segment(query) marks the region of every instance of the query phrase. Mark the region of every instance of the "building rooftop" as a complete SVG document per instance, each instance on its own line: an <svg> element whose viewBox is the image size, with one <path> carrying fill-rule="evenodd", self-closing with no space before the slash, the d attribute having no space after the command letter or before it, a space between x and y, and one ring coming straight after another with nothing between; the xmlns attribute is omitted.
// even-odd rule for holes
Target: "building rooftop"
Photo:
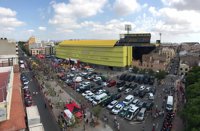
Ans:
<svg viewBox="0 0 200 131"><path fill-rule="evenodd" d="M0 55L16 55L16 43L14 42L10 42L6 39L0 39L0 48L1 46L0 51Z"/></svg>
<svg viewBox="0 0 200 131"><path fill-rule="evenodd" d="M15 131L19 130L24 129L26 128L25 119L25 113L22 100L21 96L20 87L21 83L19 77L20 74L19 73L15 73L14 76L13 86L12 97L11 104L10 119L6 121L0 123L0 131Z"/></svg>
<svg viewBox="0 0 200 131"><path fill-rule="evenodd" d="M2 101L6 100L7 92L7 86L9 78L9 72L4 72L0 73L0 102L4 102Z"/></svg>
<svg viewBox="0 0 200 131"><path fill-rule="evenodd" d="M95 47L114 47L117 41L118 40L66 40L62 42L58 45L63 46L80 46Z"/></svg>

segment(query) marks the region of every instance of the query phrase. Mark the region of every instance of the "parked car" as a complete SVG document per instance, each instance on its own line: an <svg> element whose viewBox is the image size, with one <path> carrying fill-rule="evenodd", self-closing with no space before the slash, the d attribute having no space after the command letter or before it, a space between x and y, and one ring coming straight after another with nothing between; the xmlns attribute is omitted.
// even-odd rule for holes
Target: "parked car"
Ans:
<svg viewBox="0 0 200 131"><path fill-rule="evenodd" d="M140 101L137 106L140 108L144 108L142 107L146 108L147 102L145 101Z"/></svg>
<svg viewBox="0 0 200 131"><path fill-rule="evenodd" d="M89 90L85 91L83 94L82 92L82 96L86 97L85 96L89 93L92 93L90 92L92 91Z"/></svg>
<svg viewBox="0 0 200 131"><path fill-rule="evenodd" d="M148 99L150 100L154 100L154 96L153 93L148 93Z"/></svg>
<svg viewBox="0 0 200 131"><path fill-rule="evenodd" d="M127 76L123 79L126 81L128 81L130 79L131 75L125 75Z"/></svg>
<svg viewBox="0 0 200 131"><path fill-rule="evenodd" d="M100 104L102 107L105 107L110 104L113 100L112 96L110 97L104 101Z"/></svg>
<svg viewBox="0 0 200 131"><path fill-rule="evenodd" d="M90 90L95 93L96 92L102 89L103 89L104 86L97 86L99 87L95 87Z"/></svg>
<svg viewBox="0 0 200 131"><path fill-rule="evenodd" d="M119 87L123 86L127 83L125 81L121 81L117 83L116 86Z"/></svg>
<svg viewBox="0 0 200 131"><path fill-rule="evenodd" d="M121 110L118 114L120 117L124 118L126 116L127 112L127 110Z"/></svg>
<svg viewBox="0 0 200 131"><path fill-rule="evenodd" d="M138 99L134 99L132 103L132 104L136 105L141 101Z"/></svg>
<svg viewBox="0 0 200 131"><path fill-rule="evenodd" d="M144 120L144 117L146 112L146 108L142 108L139 112L137 116L137 120L142 121Z"/></svg>
<svg viewBox="0 0 200 131"><path fill-rule="evenodd" d="M134 90L133 94L134 96L138 96L139 94L139 90L135 89L137 90Z"/></svg>
<svg viewBox="0 0 200 131"><path fill-rule="evenodd" d="M132 90L132 88L128 88L124 90L126 91L123 93L127 94L131 92Z"/></svg>
<svg viewBox="0 0 200 131"><path fill-rule="evenodd" d="M146 92L144 91L139 91L139 97L142 98L145 96Z"/></svg>
<svg viewBox="0 0 200 131"><path fill-rule="evenodd" d="M127 113L125 117L127 120L131 120L136 116L139 111L139 107L135 106L136 105L131 104L131 108L127 111Z"/></svg>
<svg viewBox="0 0 200 131"><path fill-rule="evenodd" d="M25 99L25 106L28 107L32 106L32 100L28 99Z"/></svg>
<svg viewBox="0 0 200 131"><path fill-rule="evenodd" d="M110 80L109 82L108 80L108 85L106 86L111 87L116 85L116 81L114 80Z"/></svg>
<svg viewBox="0 0 200 131"><path fill-rule="evenodd" d="M116 100L112 101L107 107L107 109L111 110L114 106L118 104L118 101Z"/></svg>
<svg viewBox="0 0 200 131"><path fill-rule="evenodd" d="M143 85L141 85L139 89L139 91L141 91L145 90L145 86Z"/></svg>
<svg viewBox="0 0 200 131"><path fill-rule="evenodd" d="M125 80L124 79L126 76L126 74L122 74L119 79L121 80Z"/></svg>
<svg viewBox="0 0 200 131"><path fill-rule="evenodd" d="M127 95L123 101L124 104L127 105L128 105L133 101L134 97L133 95L128 95L128 97Z"/></svg>
<svg viewBox="0 0 200 131"><path fill-rule="evenodd" d="M118 92L121 92L125 90L126 88L127 87L123 86L118 88Z"/></svg>
<svg viewBox="0 0 200 131"><path fill-rule="evenodd" d="M133 89L133 90L137 88L138 86L137 82L136 84L130 86L132 87L129 87Z"/></svg>
<svg viewBox="0 0 200 131"><path fill-rule="evenodd" d="M153 93L155 96L156 90L156 89L157 88L153 87L150 89L150 93Z"/></svg>
<svg viewBox="0 0 200 131"><path fill-rule="evenodd" d="M116 115L117 114L124 108L125 104L122 102L119 103L113 108L111 112Z"/></svg>
<svg viewBox="0 0 200 131"><path fill-rule="evenodd" d="M148 103L147 101L146 108L148 111L151 110L154 104L153 102L149 101Z"/></svg>
<svg viewBox="0 0 200 131"><path fill-rule="evenodd" d="M121 94L117 93L111 96L113 100L117 100L121 98Z"/></svg>
<svg viewBox="0 0 200 131"><path fill-rule="evenodd" d="M129 79L127 80L130 82L132 82L134 79L136 77L131 75Z"/></svg>

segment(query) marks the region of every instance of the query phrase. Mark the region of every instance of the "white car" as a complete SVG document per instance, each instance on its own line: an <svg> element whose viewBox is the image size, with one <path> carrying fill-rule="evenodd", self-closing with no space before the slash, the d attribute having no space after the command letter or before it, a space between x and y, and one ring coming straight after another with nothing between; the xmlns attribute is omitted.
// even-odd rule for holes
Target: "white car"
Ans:
<svg viewBox="0 0 200 131"><path fill-rule="evenodd" d="M141 91L143 91L145 88L144 84L143 86L142 84L139 89Z"/></svg>
<svg viewBox="0 0 200 131"><path fill-rule="evenodd" d="M151 87L146 87L146 89L145 89L147 93L150 92Z"/></svg>
<svg viewBox="0 0 200 131"><path fill-rule="evenodd" d="M149 100L154 100L154 97L153 93L148 93L149 96L148 97Z"/></svg>
<svg viewBox="0 0 200 131"><path fill-rule="evenodd" d="M141 101L138 99L134 99L132 103L132 104L136 105Z"/></svg>
<svg viewBox="0 0 200 131"><path fill-rule="evenodd" d="M122 102L119 103L113 108L111 112L116 115L124 108L125 104Z"/></svg>
<svg viewBox="0 0 200 131"><path fill-rule="evenodd" d="M83 93L82 92L82 96L84 96L84 97L88 94L92 92L89 90L88 90L86 91Z"/></svg>
<svg viewBox="0 0 200 131"><path fill-rule="evenodd" d="M125 105L129 105L134 99L134 96L132 95L128 95L123 101L123 102Z"/></svg>
<svg viewBox="0 0 200 131"><path fill-rule="evenodd" d="M91 102L95 99L95 98L95 94L93 95L92 96L87 99Z"/></svg>
<svg viewBox="0 0 200 131"><path fill-rule="evenodd" d="M23 89L28 89L28 86L24 86Z"/></svg>
<svg viewBox="0 0 200 131"><path fill-rule="evenodd" d="M96 77L96 78L92 80L95 82L103 79L100 77Z"/></svg>
<svg viewBox="0 0 200 131"><path fill-rule="evenodd" d="M25 85L28 85L29 83L29 81L23 81L24 86Z"/></svg>
<svg viewBox="0 0 200 131"><path fill-rule="evenodd" d="M91 92L89 93L84 97L87 99L88 99L95 94Z"/></svg>
<svg viewBox="0 0 200 131"><path fill-rule="evenodd" d="M133 90L131 88L127 88L124 93L127 94Z"/></svg>
<svg viewBox="0 0 200 131"><path fill-rule="evenodd" d="M112 101L107 107L108 109L112 109L116 104L117 106L118 101L116 100Z"/></svg>

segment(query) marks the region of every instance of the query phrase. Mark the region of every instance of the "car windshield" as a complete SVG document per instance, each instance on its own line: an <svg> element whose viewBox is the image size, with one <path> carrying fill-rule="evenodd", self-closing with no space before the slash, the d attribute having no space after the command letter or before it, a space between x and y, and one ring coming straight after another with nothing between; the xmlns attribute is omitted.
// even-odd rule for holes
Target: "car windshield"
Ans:
<svg viewBox="0 0 200 131"><path fill-rule="evenodd" d="M131 100L129 99L125 99L124 102L129 102Z"/></svg>
<svg viewBox="0 0 200 131"><path fill-rule="evenodd" d="M173 106L169 104L167 104L168 109L169 108L172 108Z"/></svg>
<svg viewBox="0 0 200 131"><path fill-rule="evenodd" d="M138 115L139 117L143 117L143 113L140 112Z"/></svg>
<svg viewBox="0 0 200 131"><path fill-rule="evenodd" d="M128 113L127 111L127 117L130 117L132 114L133 113L129 111Z"/></svg>
<svg viewBox="0 0 200 131"><path fill-rule="evenodd" d="M121 108L121 105L119 105L114 108L116 110L117 110Z"/></svg>

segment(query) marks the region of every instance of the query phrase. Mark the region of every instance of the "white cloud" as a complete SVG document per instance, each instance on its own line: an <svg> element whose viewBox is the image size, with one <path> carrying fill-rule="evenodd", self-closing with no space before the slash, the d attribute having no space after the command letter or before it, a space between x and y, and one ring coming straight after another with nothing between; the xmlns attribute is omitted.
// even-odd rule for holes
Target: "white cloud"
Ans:
<svg viewBox="0 0 200 131"><path fill-rule="evenodd" d="M200 22L199 24L200 18L200 13L196 11L192 10L178 10L174 8L162 8L158 10L155 9L155 7L150 7L149 10L157 20L158 18L159 20L155 26L151 29L155 31L165 32L169 34L171 33L172 35L179 34L200 33Z"/></svg>
<svg viewBox="0 0 200 131"><path fill-rule="evenodd" d="M67 16L71 18L88 17L93 16L100 12L102 12L102 9L107 1L108 0L70 0L68 4L62 3L53 4L53 7L55 11L55 13L63 16Z"/></svg>
<svg viewBox="0 0 200 131"><path fill-rule="evenodd" d="M132 28L135 28L135 24L133 22L121 20L113 19L109 21L104 23L98 23L90 21L86 21L80 24L84 27L88 27L88 31L89 30L97 34L111 34L118 35L123 32L124 32L125 28L125 24L129 24L132 25Z"/></svg>
<svg viewBox="0 0 200 131"><path fill-rule="evenodd" d="M20 26L24 24L24 22L20 21L13 17L0 17L0 22L1 26L12 27L16 27Z"/></svg>
<svg viewBox="0 0 200 131"><path fill-rule="evenodd" d="M16 16L17 12L8 8L0 7L0 27L1 33L2 33L7 36L11 36L12 33L14 36L13 31L15 31L15 28L21 26L25 24L25 23L17 19Z"/></svg>
<svg viewBox="0 0 200 131"><path fill-rule="evenodd" d="M32 29L30 29L28 30L26 31L30 33L36 32Z"/></svg>
<svg viewBox="0 0 200 131"><path fill-rule="evenodd" d="M200 7L199 9L200 4L200 0L162 0L163 4L167 6L169 6L175 8L179 10L195 10L200 11Z"/></svg>
<svg viewBox="0 0 200 131"><path fill-rule="evenodd" d="M16 12L8 8L0 7L0 16L10 16L8 17L16 16Z"/></svg>
<svg viewBox="0 0 200 131"><path fill-rule="evenodd" d="M127 15L133 13L134 13L139 10L140 10L141 6L137 1L138 0L116 0L114 3L113 8L116 13L117 14L123 16L123 15Z"/></svg>
<svg viewBox="0 0 200 131"><path fill-rule="evenodd" d="M46 27L41 26L37 28L40 30L43 31L47 30L46 29Z"/></svg>
<svg viewBox="0 0 200 131"><path fill-rule="evenodd" d="M107 2L107 0L69 0L69 3L61 3L51 2L51 4L55 13L55 15L49 21L49 23L57 26L57 30L58 30L62 29L70 32L81 27L77 21L81 18L85 18L93 16L99 13L103 12L103 8Z"/></svg>

